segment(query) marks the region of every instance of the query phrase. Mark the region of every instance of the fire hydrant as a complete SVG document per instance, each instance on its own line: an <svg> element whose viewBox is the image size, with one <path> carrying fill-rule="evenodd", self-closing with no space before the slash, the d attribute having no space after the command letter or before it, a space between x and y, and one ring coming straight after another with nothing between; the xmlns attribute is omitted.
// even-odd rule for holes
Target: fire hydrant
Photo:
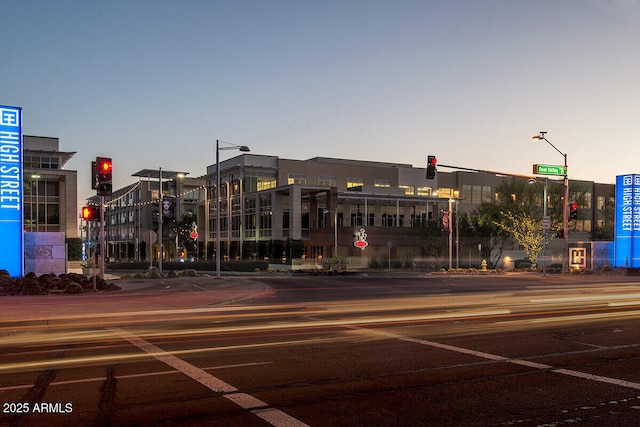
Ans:
<svg viewBox="0 0 640 427"><path fill-rule="evenodd" d="M487 261L483 259L481 263L481 270L483 271L487 271Z"/></svg>

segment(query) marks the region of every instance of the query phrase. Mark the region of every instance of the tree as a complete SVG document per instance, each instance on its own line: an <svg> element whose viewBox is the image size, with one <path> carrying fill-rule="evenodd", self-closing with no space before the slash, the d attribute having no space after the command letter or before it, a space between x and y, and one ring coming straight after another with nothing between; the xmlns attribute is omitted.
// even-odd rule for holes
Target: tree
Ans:
<svg viewBox="0 0 640 427"><path fill-rule="evenodd" d="M540 232L540 221L523 212L517 213L506 211L502 211L503 220L495 223L501 228L510 233L517 242L522 246L526 256L530 260L532 269L537 267L537 258L544 245L553 239L554 234L545 234Z"/></svg>
<svg viewBox="0 0 640 427"><path fill-rule="evenodd" d="M82 260L82 242L80 238L66 238L68 258L70 260Z"/></svg>
<svg viewBox="0 0 640 427"><path fill-rule="evenodd" d="M470 219L471 225L478 237L478 242L481 246L481 258L487 260L490 268L494 268L502 258L504 250L513 243L510 233L498 226L497 223L501 217L501 212L496 204L485 202L480 205L480 207L471 214Z"/></svg>
<svg viewBox="0 0 640 427"><path fill-rule="evenodd" d="M424 250L427 255L433 257L437 268L442 267L442 255L447 254L448 242L448 233L442 231L440 219L436 220L431 219L420 224L420 232L422 239L422 245Z"/></svg>
<svg viewBox="0 0 640 427"><path fill-rule="evenodd" d="M542 223L544 195L543 184L539 182L533 183L522 180L511 179L505 182L496 189L498 197L496 207L500 213L499 217L494 220L494 224L511 235L514 240L523 247L524 252L534 268L537 264L537 258L546 243L550 242L557 235L553 233L543 234L542 229ZM565 204L563 187L554 183L547 184L548 207L547 212L551 222L551 230L562 230L562 220ZM580 193L580 188L574 188L575 195Z"/></svg>

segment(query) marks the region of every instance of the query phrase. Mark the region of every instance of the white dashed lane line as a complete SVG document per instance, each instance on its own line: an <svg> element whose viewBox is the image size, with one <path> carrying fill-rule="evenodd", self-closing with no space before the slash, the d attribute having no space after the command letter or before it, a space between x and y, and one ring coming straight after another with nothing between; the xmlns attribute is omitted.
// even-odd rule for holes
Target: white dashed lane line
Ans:
<svg viewBox="0 0 640 427"><path fill-rule="evenodd" d="M308 425L278 409L270 407L267 403L260 400L248 394L242 392L234 386L183 360L178 358L141 338L121 328L110 328L110 330L160 361L172 367L198 382L213 391L219 393L225 398L231 401L244 409L250 410L253 414L261 418L272 425L278 427L308 427Z"/></svg>

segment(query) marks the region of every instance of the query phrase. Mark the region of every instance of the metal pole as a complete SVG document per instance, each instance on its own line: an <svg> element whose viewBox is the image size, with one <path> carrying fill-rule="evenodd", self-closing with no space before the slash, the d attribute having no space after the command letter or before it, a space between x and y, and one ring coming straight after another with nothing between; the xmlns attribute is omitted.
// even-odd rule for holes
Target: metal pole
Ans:
<svg viewBox="0 0 640 427"><path fill-rule="evenodd" d="M563 153L564 159L565 172L564 181L564 198L563 215L564 237L564 242L563 265L563 273L567 273L568 271L569 244L568 237L568 214L569 192L568 170L567 165L567 155Z"/></svg>
<svg viewBox="0 0 640 427"><path fill-rule="evenodd" d="M458 208L458 200L456 197L455 204L456 224L456 268L459 268L459 257L460 253L459 248L459 229Z"/></svg>
<svg viewBox="0 0 640 427"><path fill-rule="evenodd" d="M543 203L543 224L547 216L547 212L548 204L547 200L548 190L548 178L545 178L544 190L543 195L544 198ZM548 230L544 227L544 223L543 226L543 276L546 276L546 238Z"/></svg>
<svg viewBox="0 0 640 427"><path fill-rule="evenodd" d="M209 217L210 214L209 209L209 205L208 188L205 183L205 209L204 213L205 221L205 231L204 246L205 244L204 251L204 257L205 261L208 261L208 244L210 224L209 223L210 218Z"/></svg>
<svg viewBox="0 0 640 427"><path fill-rule="evenodd" d="M450 196L449 201L449 206L448 211L449 219L448 217L449 237L449 270L453 269L452 268L452 246L453 228L451 223L452 217L451 219L452 213L452 200Z"/></svg>
<svg viewBox="0 0 640 427"><path fill-rule="evenodd" d="M219 152L219 140L216 140L216 188L215 192L216 198L216 237L215 235L216 243L215 251L216 273L216 278L219 279L221 278L220 273L220 193L220 175Z"/></svg>
<svg viewBox="0 0 640 427"><path fill-rule="evenodd" d="M162 273L163 244L163 235L162 231L163 227L162 196L162 170L163 169L159 168L159 206L158 229L158 243L159 247L158 268L159 272Z"/></svg>
<svg viewBox="0 0 640 427"><path fill-rule="evenodd" d="M334 256L337 257L338 255L338 249L337 230L337 205L334 210Z"/></svg>
<svg viewBox="0 0 640 427"><path fill-rule="evenodd" d="M104 196L99 196L100 212L100 275L104 280L105 264L104 266L105 250L105 239L104 232L105 234L104 219L104 212L105 208L104 203Z"/></svg>

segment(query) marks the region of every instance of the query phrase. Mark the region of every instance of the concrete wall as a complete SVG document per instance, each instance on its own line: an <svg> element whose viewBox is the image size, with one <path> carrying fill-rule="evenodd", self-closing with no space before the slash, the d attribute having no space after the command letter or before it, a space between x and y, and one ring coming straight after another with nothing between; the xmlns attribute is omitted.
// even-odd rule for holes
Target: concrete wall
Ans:
<svg viewBox="0 0 640 427"><path fill-rule="evenodd" d="M65 233L61 232L29 232L24 233L25 265L25 273L33 272L39 275L53 273L58 275L66 273L67 269L66 254Z"/></svg>

